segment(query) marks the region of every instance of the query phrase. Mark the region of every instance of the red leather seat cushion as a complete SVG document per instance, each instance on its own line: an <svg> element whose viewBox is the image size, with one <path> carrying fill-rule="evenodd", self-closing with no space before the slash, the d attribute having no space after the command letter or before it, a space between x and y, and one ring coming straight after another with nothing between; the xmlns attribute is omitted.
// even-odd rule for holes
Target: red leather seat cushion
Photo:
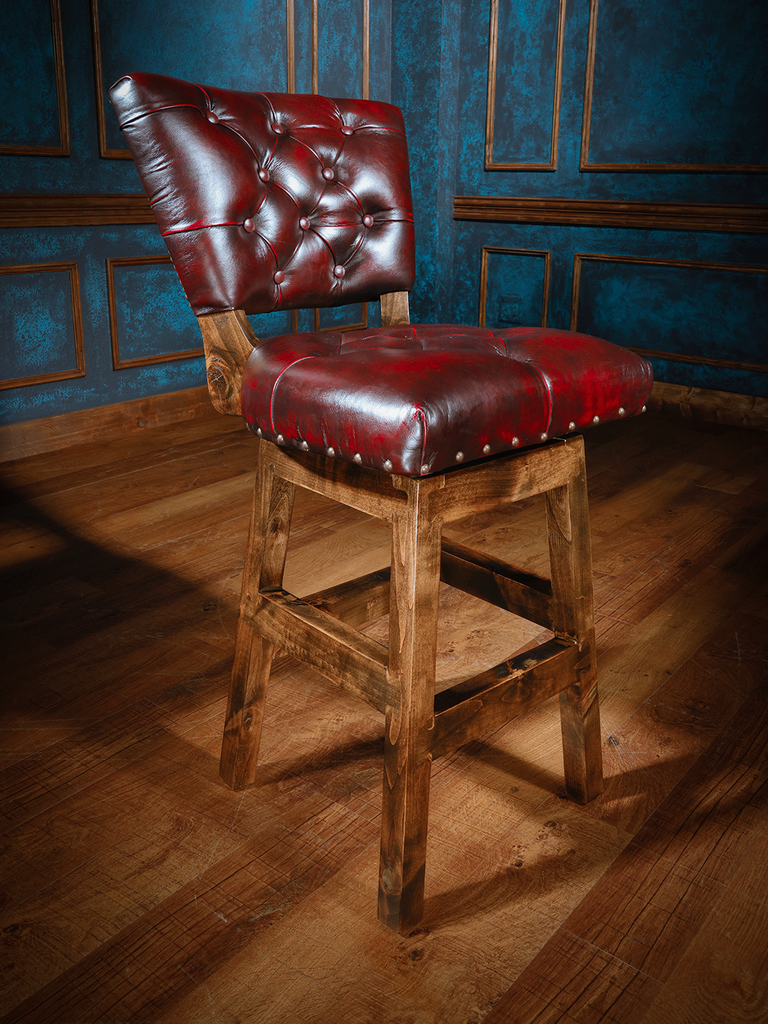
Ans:
<svg viewBox="0 0 768 1024"><path fill-rule="evenodd" d="M246 365L243 386L243 412L250 429L279 444L358 463L382 471L417 477L518 447L539 443L549 437L640 412L651 390L652 378L650 363L630 351L591 336L545 328L514 328L505 330L443 325L407 325L346 332L287 335L268 339L255 348Z"/></svg>

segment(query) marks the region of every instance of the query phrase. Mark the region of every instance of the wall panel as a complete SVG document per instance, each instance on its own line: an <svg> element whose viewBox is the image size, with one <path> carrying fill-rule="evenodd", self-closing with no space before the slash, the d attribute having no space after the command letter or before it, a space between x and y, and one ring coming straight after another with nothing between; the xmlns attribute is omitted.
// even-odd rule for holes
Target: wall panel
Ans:
<svg viewBox="0 0 768 1024"><path fill-rule="evenodd" d="M76 262L0 266L0 336L3 340L3 378L0 382L0 389L31 386L86 376L78 267Z"/></svg>

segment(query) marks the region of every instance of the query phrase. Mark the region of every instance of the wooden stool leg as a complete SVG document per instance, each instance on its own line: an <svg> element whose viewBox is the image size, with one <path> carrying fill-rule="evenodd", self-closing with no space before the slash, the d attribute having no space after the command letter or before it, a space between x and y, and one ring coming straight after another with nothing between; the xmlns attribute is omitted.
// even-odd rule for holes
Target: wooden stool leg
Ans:
<svg viewBox="0 0 768 1024"><path fill-rule="evenodd" d="M234 663L220 759L220 776L231 788L240 789L254 782L268 681L275 648L253 630L251 623L259 604L259 589L281 585L283 576L295 489L294 485L273 476L271 468L266 470L259 456L249 540L244 569Z"/></svg>
<svg viewBox="0 0 768 1024"><path fill-rule="evenodd" d="M401 693L401 706L386 711L381 853L378 910L380 920L395 931L407 932L416 926L423 915L425 864L431 763L430 734L434 718L434 689L440 565L441 521L429 521L429 496L433 484L400 478L397 483L409 494L408 509L393 517L389 658L389 676Z"/></svg>
<svg viewBox="0 0 768 1024"><path fill-rule="evenodd" d="M572 637L578 641L582 657L577 667L577 681L561 693L560 698L566 789L569 797L585 804L601 793L603 788L600 722L597 689L590 535L583 439L578 437L566 443L578 446L580 471L567 485L546 492L546 501L553 594L553 628L556 634Z"/></svg>

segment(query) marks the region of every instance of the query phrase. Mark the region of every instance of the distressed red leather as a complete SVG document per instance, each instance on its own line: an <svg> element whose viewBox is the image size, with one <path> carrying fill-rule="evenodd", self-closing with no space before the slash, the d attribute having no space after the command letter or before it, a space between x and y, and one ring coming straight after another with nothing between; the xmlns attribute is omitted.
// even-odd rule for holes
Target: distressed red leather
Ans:
<svg viewBox="0 0 768 1024"><path fill-rule="evenodd" d="M141 74L121 79L109 93L188 298L196 315L239 308L251 313L287 308L336 305L376 298L383 293L411 289L414 277L414 234L406 141L401 113L389 104L301 95L242 93L200 86L163 76ZM606 421L639 413L651 390L651 364L630 351L588 335L546 328L488 329L470 326L412 325L333 333L290 334L261 340L246 364L242 396L243 412L250 429L275 443L409 476L432 473Z"/></svg>
<svg viewBox="0 0 768 1024"><path fill-rule="evenodd" d="M110 97L186 295L196 315L232 309L255 313L301 307L330 306L376 299L381 293L411 289L414 278L414 231L407 148L402 114L394 105L358 100L335 100L313 95L247 93L202 86L160 75L135 74L119 80L110 91Z"/></svg>
<svg viewBox="0 0 768 1024"><path fill-rule="evenodd" d="M331 456L389 472L416 477L520 447L541 443L547 438L640 412L653 383L648 362L613 344L579 333L541 328L518 328L496 331L484 328L437 325L413 325L334 333L289 335L263 340L248 359L243 382L243 411L250 429L281 445Z"/></svg>

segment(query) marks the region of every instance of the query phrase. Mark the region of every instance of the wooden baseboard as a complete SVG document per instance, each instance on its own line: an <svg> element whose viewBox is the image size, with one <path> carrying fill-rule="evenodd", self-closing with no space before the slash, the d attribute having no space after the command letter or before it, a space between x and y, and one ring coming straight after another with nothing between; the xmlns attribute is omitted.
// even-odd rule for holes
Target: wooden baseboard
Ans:
<svg viewBox="0 0 768 1024"><path fill-rule="evenodd" d="M669 415L675 415L725 424L763 430L768 430L768 398L740 394L655 381L648 405L649 410Z"/></svg>
<svg viewBox="0 0 768 1024"><path fill-rule="evenodd" d="M204 416L218 417L211 404L207 388L203 386L164 394L7 425L0 427L0 461L7 461L101 439L112 438L133 430L184 421Z"/></svg>

